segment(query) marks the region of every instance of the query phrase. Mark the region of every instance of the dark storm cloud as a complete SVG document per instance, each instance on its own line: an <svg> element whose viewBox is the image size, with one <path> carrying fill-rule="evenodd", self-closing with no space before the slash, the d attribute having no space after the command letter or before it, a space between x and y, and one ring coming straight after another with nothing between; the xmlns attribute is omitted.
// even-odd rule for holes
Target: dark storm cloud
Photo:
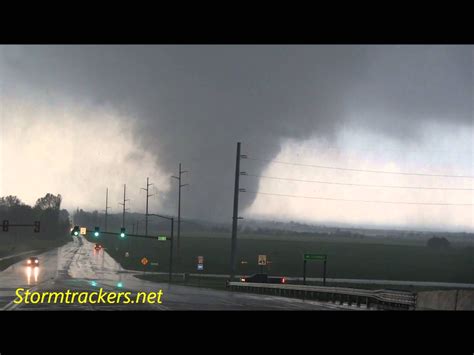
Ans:
<svg viewBox="0 0 474 355"><path fill-rule="evenodd" d="M315 135L330 139L353 112L360 113L360 125L383 133L403 137L409 132L413 134L427 121L453 121L459 124L472 124L473 60L472 47L412 47L300 46L72 46L50 47L3 47L2 63L3 93L10 95L30 95L57 105L65 100L93 106L108 106L134 118L135 137L143 148L157 156L157 164L170 174L176 173L178 161L182 161L189 174L190 185L184 204L188 215L211 216L228 219L231 213L235 142L243 141L243 152L272 159L278 153L283 138L305 139ZM247 198L242 201L244 207L252 201Z"/></svg>

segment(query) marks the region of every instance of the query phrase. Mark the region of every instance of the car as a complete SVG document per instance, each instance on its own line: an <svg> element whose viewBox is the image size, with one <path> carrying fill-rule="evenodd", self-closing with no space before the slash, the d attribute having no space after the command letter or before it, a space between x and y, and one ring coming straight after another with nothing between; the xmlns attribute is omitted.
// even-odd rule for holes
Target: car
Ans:
<svg viewBox="0 0 474 355"><path fill-rule="evenodd" d="M97 243L96 242L94 249L98 251L102 249L102 245Z"/></svg>
<svg viewBox="0 0 474 355"><path fill-rule="evenodd" d="M285 277L273 277L266 274L260 274L262 273L258 274L254 274L250 276L245 276L240 278L241 283L242 282L261 283L269 283L283 284L287 283Z"/></svg>
<svg viewBox="0 0 474 355"><path fill-rule="evenodd" d="M38 257L29 257L27 260L26 265L30 267L39 267L39 261Z"/></svg>

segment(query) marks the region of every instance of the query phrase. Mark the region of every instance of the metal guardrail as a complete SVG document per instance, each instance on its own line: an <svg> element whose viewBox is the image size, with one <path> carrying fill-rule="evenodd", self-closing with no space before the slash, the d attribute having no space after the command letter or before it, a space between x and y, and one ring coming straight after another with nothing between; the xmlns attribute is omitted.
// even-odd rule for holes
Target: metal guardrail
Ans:
<svg viewBox="0 0 474 355"><path fill-rule="evenodd" d="M371 305L381 309L404 309L408 310L415 309L416 303L416 294L410 292L390 290L370 290L335 287L327 287L303 285L281 284L268 284L240 282L230 282L226 285L232 290L236 290L259 293L266 293L283 296L316 299L329 302L333 302L348 303L348 305L355 304L360 307L362 303L369 309Z"/></svg>

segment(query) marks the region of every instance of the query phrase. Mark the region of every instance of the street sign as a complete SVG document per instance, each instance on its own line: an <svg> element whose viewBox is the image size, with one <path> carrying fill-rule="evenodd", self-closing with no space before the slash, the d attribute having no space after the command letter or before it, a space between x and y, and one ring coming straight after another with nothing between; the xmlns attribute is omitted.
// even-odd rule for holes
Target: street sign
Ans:
<svg viewBox="0 0 474 355"><path fill-rule="evenodd" d="M85 227L81 227L80 230L80 234L82 235L86 235L87 233L87 229Z"/></svg>
<svg viewBox="0 0 474 355"><path fill-rule="evenodd" d="M141 263L145 266L148 264L149 260L145 257L144 256L141 260Z"/></svg>
<svg viewBox="0 0 474 355"><path fill-rule="evenodd" d="M167 239L168 238L164 235L158 235L158 241L166 241Z"/></svg>
<svg viewBox="0 0 474 355"><path fill-rule="evenodd" d="M323 254L306 254L305 252L304 256L304 260L321 260L323 261L327 259L327 255Z"/></svg>
<svg viewBox="0 0 474 355"><path fill-rule="evenodd" d="M258 265L264 266L267 265L267 256L265 255L258 255Z"/></svg>
<svg viewBox="0 0 474 355"><path fill-rule="evenodd" d="M198 258L198 264L203 264L204 263L204 259L203 256L198 256L197 260Z"/></svg>
<svg viewBox="0 0 474 355"><path fill-rule="evenodd" d="M198 271L202 271L204 269L203 264L197 264L197 269Z"/></svg>

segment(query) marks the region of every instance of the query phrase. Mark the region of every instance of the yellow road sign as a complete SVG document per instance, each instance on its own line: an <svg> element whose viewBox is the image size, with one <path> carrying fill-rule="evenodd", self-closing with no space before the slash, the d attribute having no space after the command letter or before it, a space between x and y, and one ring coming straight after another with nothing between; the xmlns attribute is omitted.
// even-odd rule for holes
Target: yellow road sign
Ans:
<svg viewBox="0 0 474 355"><path fill-rule="evenodd" d="M80 230L80 235L86 235L87 233L87 229L85 227L81 227Z"/></svg>
<svg viewBox="0 0 474 355"><path fill-rule="evenodd" d="M145 257L144 256L141 260L141 262L144 266L148 264L149 260Z"/></svg>
<svg viewBox="0 0 474 355"><path fill-rule="evenodd" d="M267 265L267 256L265 255L258 255L258 265L262 265L263 266Z"/></svg>

